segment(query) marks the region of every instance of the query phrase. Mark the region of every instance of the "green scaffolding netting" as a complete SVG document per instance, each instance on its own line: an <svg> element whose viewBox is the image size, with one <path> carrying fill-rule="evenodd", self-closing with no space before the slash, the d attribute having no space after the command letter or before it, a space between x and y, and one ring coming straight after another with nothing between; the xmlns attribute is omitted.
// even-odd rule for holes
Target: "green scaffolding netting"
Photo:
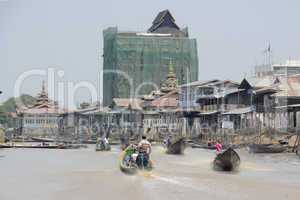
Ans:
<svg viewBox="0 0 300 200"><path fill-rule="evenodd" d="M103 31L104 39L104 80L103 84L104 94L104 103L106 104L110 103L113 97L127 98L136 94L147 94L156 88L165 80L168 73L168 66L171 60L173 64L175 73L176 73L179 84L195 81L198 79L198 68L197 47L196 40L185 37L177 37L147 34L125 33L118 32L117 28L109 28ZM130 81L122 75L117 75L114 73L108 72L107 70L111 71L115 70L119 70L130 76Z"/></svg>

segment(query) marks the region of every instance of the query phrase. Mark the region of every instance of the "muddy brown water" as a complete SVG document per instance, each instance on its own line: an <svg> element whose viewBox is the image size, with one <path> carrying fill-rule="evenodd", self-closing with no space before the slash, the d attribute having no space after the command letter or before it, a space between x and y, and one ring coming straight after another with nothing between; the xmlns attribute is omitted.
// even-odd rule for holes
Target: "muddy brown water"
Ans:
<svg viewBox="0 0 300 200"><path fill-rule="evenodd" d="M152 200L168 200L185 199L189 200L210 199L218 200L231 199L235 200L247 199L264 200L269 199L276 200L291 199L300 200L300 159L294 154L278 154L274 155L256 154L249 154L244 150L238 150L242 161L238 172L232 173L214 172L211 167L211 163L214 156L214 151L188 148L182 156L166 155L162 147L155 147L152 156L156 168L151 172L142 172L134 176L129 176L122 173L118 166L120 151L117 145L113 147L111 152L95 152L94 147L90 145L89 149L68 150L22 149L0 149L0 200L103 200L118 200L122 199L139 200L147 199Z"/></svg>

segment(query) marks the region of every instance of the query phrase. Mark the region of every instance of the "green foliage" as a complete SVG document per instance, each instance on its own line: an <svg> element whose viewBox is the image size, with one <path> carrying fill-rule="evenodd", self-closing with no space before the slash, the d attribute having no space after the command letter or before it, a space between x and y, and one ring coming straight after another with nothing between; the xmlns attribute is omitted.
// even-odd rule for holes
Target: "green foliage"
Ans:
<svg viewBox="0 0 300 200"><path fill-rule="evenodd" d="M6 124L8 120L7 117L8 119L7 115L2 106L0 106L0 124Z"/></svg>
<svg viewBox="0 0 300 200"><path fill-rule="evenodd" d="M15 98L11 97L13 98L10 98L6 101L0 106L0 124L7 124L9 120L8 113L11 112L16 112L17 105L16 104ZM16 100L21 100L22 103L26 106L33 105L36 100L35 98L29 95L23 94Z"/></svg>

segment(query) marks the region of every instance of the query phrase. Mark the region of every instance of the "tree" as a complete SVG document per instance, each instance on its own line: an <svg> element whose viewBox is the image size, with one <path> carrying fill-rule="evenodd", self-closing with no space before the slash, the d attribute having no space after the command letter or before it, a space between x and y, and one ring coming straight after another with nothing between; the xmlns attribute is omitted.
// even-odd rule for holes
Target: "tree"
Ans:
<svg viewBox="0 0 300 200"><path fill-rule="evenodd" d="M13 98L10 98L4 102L3 103L0 107L0 124L7 124L9 121L9 117L8 113L12 112L16 112L17 107L15 98L11 97ZM33 105L36 100L35 98L29 95L24 94L19 97L19 100L26 106L28 106Z"/></svg>

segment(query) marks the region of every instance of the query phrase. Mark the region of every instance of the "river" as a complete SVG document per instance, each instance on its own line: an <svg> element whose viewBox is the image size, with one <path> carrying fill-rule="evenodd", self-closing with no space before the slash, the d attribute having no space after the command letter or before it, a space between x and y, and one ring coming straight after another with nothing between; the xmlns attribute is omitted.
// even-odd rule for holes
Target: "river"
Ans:
<svg viewBox="0 0 300 200"><path fill-rule="evenodd" d="M249 154L244 150L238 151L242 160L240 170L235 173L214 172L211 167L211 162L214 157L214 151L188 148L183 156L166 155L162 147L154 147L152 158L154 162L155 168L152 172L143 172L134 176L125 175L118 169L118 163L120 151L118 146L114 146L111 152L95 152L93 146L86 149L71 150L13 149L0 149L0 200L118 200L122 199L139 200L175 200L179 199L194 200L205 199L224 200L245 200L265 200L269 199L276 200L291 199L296 200L300 199L300 159L294 154L259 155Z"/></svg>

